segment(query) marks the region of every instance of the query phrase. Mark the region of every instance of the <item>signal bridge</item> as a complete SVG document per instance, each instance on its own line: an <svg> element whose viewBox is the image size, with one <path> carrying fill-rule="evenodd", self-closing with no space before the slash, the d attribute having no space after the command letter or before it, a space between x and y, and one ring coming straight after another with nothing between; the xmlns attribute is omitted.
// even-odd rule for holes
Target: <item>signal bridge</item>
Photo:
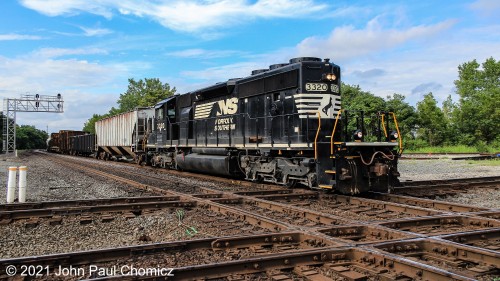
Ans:
<svg viewBox="0 0 500 281"><path fill-rule="evenodd" d="M3 126L3 149L4 153L14 153L16 149L16 112L43 112L60 113L64 112L63 107L64 102L60 93L55 96L42 95L36 94L34 95L21 95L21 98L17 99L4 98L3 104L4 108L3 115L4 115Z"/></svg>

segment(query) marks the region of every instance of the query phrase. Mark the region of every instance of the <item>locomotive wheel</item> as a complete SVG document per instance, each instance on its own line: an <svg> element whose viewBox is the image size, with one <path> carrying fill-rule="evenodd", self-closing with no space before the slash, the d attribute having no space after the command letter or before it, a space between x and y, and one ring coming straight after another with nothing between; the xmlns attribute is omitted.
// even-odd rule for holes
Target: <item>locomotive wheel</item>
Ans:
<svg viewBox="0 0 500 281"><path fill-rule="evenodd" d="M286 184L284 185L289 188L293 188L297 185L298 181L294 179L292 180L288 180Z"/></svg>
<svg viewBox="0 0 500 281"><path fill-rule="evenodd" d="M284 175L283 178L283 184L288 188L294 188L297 184L298 181L295 179L289 179L289 176L288 175Z"/></svg>

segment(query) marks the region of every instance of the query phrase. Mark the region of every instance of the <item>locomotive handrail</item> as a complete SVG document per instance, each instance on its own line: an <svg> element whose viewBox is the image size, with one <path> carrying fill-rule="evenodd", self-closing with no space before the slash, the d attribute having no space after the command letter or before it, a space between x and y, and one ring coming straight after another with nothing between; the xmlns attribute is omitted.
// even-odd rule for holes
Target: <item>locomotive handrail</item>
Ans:
<svg viewBox="0 0 500 281"><path fill-rule="evenodd" d="M334 140L334 136L338 122L340 115L342 111L342 109L340 109L337 114L336 119L333 130L332 131L330 142L331 146L331 155L333 155Z"/></svg>
<svg viewBox="0 0 500 281"><path fill-rule="evenodd" d="M399 125L397 121L396 114L393 112L388 112L388 115L392 115L395 127L398 134L399 152L397 153L401 154L403 149L402 148L402 137L399 129ZM383 112L381 115L382 125L382 127L384 131L384 134L387 140L388 134L387 136L387 131L386 127L384 123L384 118L385 114Z"/></svg>
<svg viewBox="0 0 500 281"><path fill-rule="evenodd" d="M321 126L321 120L320 113L319 111L317 112L318 118L318 127L315 138L314 143L314 148L315 160L317 160L317 140L320 132Z"/></svg>
<svg viewBox="0 0 500 281"><path fill-rule="evenodd" d="M205 123L205 131L207 127L206 121L217 119L221 117L214 116L197 120L186 120L174 122L168 118L166 118L166 129L170 132L167 141L170 141L172 146L176 139L172 139L172 135L173 125L178 125L180 130L181 124L192 124L194 126L201 121ZM341 109L336 113L335 121L333 125L333 129L330 135L330 152L332 156L335 153L334 148L337 143L335 139L337 128L341 125L338 121L342 121L344 114L347 119L347 110ZM396 125L396 130L400 136L400 132L395 113L391 112L387 112L383 113L379 113L379 118L380 118L383 131L387 139L388 135L387 128L388 124L386 124L389 120L385 118L385 115L391 115ZM321 114L318 117L318 126L312 140L313 144L315 159L318 159L317 143L320 138L319 134L322 127L321 120ZM247 112L243 112L239 113L227 115L225 117L238 116L243 117L243 120L251 121L255 121L269 118L269 116L252 116ZM273 118L277 117L282 118L290 117L300 115L296 113L287 113L285 114L280 114L272 116ZM196 133L192 138L196 144L201 138ZM232 142L231 135L232 129L227 132L230 143ZM402 140L400 137L399 142L399 151L402 152ZM309 147L309 136L306 131L305 136ZM205 132L205 144L207 144L207 132ZM308 117L306 126L311 125ZM186 134L186 145L188 145L188 138ZM259 131L257 127L257 138L259 134ZM217 135L219 135L220 131L216 131ZM183 137L182 141L184 141Z"/></svg>
<svg viewBox="0 0 500 281"><path fill-rule="evenodd" d="M387 139L388 136L387 135L386 126L385 128L384 118L385 114L383 112L381 115L381 121L382 127L384 131L385 138Z"/></svg>
<svg viewBox="0 0 500 281"><path fill-rule="evenodd" d="M396 118L396 114L393 112L389 112L389 114L392 114L396 129L397 133L398 133L399 147L399 152L397 153L401 154L403 149L402 148L402 137L400 133L399 126Z"/></svg>

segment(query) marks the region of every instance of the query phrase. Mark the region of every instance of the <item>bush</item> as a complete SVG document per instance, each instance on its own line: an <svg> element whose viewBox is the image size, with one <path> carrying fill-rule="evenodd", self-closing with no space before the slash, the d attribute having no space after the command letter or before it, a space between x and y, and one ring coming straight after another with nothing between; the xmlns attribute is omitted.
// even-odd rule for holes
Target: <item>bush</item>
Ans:
<svg viewBox="0 0 500 281"><path fill-rule="evenodd" d="M428 143L424 140L420 139L406 139L408 140L403 140L404 150L412 151L416 151L426 147L428 147Z"/></svg>
<svg viewBox="0 0 500 281"><path fill-rule="evenodd" d="M475 150L476 148L477 152L482 153L488 153L490 149L489 148L486 143L487 142L482 141L478 141L475 145Z"/></svg>
<svg viewBox="0 0 500 281"><path fill-rule="evenodd" d="M500 136L498 136L491 144L491 146L493 150L492 152L495 153L499 152L500 154Z"/></svg>

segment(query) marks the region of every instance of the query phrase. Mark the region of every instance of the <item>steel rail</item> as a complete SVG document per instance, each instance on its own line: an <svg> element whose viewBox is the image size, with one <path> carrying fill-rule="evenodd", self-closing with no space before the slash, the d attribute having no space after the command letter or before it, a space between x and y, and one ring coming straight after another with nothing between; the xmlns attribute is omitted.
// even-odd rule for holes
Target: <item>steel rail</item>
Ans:
<svg viewBox="0 0 500 281"><path fill-rule="evenodd" d="M0 204L0 212L4 211L25 210L39 209L54 208L86 206L110 205L115 204L143 203L157 202L166 201L179 201L181 197L177 196L152 196L148 197L129 197L111 198L107 198L76 200L45 201L39 202L16 203L8 204Z"/></svg>
<svg viewBox="0 0 500 281"><path fill-rule="evenodd" d="M60 207L50 208L7 211L0 211L0 220L3 223L22 219L45 218L52 218L58 216L62 216L94 214L96 213L101 214L132 212L141 212L147 210L157 210L175 208L193 208L197 206L196 201L159 201L155 202L132 203L120 204L102 205L88 206Z"/></svg>
<svg viewBox="0 0 500 281"><path fill-rule="evenodd" d="M448 212L456 212L460 213L486 211L491 209L486 208L478 207L455 203L449 203L449 202L433 200L392 194L372 192L365 196L371 199L402 204L443 211Z"/></svg>

